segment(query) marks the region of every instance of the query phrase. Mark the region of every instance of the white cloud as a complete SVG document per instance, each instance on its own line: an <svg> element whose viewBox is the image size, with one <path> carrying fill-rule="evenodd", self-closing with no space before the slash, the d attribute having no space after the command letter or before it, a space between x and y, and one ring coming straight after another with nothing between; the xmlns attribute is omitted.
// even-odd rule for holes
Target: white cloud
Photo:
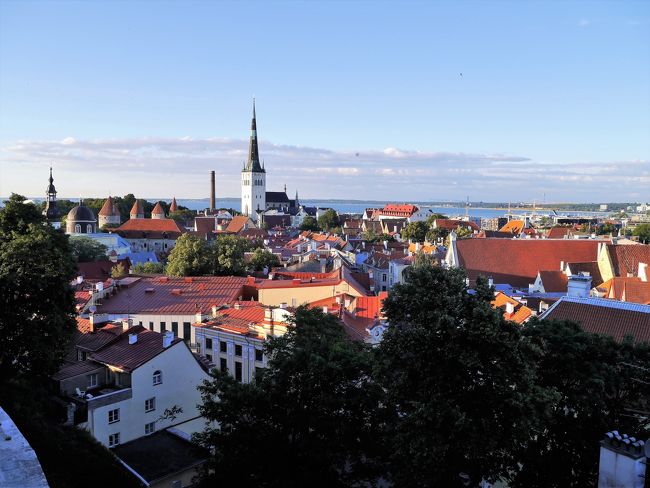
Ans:
<svg viewBox="0 0 650 488"><path fill-rule="evenodd" d="M580 201L627 201L632 193L647 194L650 186L650 164L647 160L596 162L533 161L529 157L504 153L484 154L416 151L389 147L382 150L338 151L320 148L276 144L260 140L260 151L267 169L269 190L279 189L287 182L292 193L296 188L305 198L328 198L422 200L453 199L468 195L475 200L532 200L546 193L547 200ZM240 172L247 155L247 140L225 138L195 138L186 136L178 138L149 137L122 139L85 140L68 137L61 141L16 141L0 148L0 196L15 192L35 197L42 193L48 165L54 163L57 186L62 196L121 194L132 192L143 197L178 196L203 199L208 193L207 172L214 169L218 176L218 191L221 196L238 197ZM43 179L34 178L35 171L43 171Z"/></svg>

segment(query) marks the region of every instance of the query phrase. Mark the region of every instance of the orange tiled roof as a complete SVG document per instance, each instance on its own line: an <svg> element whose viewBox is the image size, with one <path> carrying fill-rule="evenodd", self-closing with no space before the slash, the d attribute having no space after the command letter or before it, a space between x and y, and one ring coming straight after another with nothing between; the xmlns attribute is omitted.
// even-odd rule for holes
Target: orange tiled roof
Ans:
<svg viewBox="0 0 650 488"><path fill-rule="evenodd" d="M568 235L570 231L570 227L551 227L547 232L546 237L552 239L561 239Z"/></svg>
<svg viewBox="0 0 650 488"><path fill-rule="evenodd" d="M173 197L170 206L170 212L175 212L178 210L177 203L175 199L175 197Z"/></svg>
<svg viewBox="0 0 650 488"><path fill-rule="evenodd" d="M136 214L134 215L140 214L144 214L144 211L142 203L138 200L136 199L131 209L130 214Z"/></svg>
<svg viewBox="0 0 650 488"><path fill-rule="evenodd" d="M520 234L523 230L525 226L525 222L522 220L511 220L505 224L499 231L502 232L509 232L515 234Z"/></svg>
<svg viewBox="0 0 650 488"><path fill-rule="evenodd" d="M501 292L497 292L494 299L491 303L494 308L504 308L503 313L505 319L520 324L524 323L533 316L532 310L516 300L508 296ZM513 307L513 312L508 314L505 308L509 302Z"/></svg>
<svg viewBox="0 0 650 488"><path fill-rule="evenodd" d="M633 276L637 276L638 272L639 263L646 263L650 266L650 245L618 245L608 244L607 249L611 258L614 270L616 276L625 277L629 275Z"/></svg>
<svg viewBox="0 0 650 488"><path fill-rule="evenodd" d="M650 282L644 282L638 277L614 277L596 288L603 293L606 298L630 302L646 304L650 304Z"/></svg>
<svg viewBox="0 0 650 488"><path fill-rule="evenodd" d="M226 232L234 233L238 233L244 229L250 220L248 216L241 215L233 217L233 218L228 225L226 229Z"/></svg>

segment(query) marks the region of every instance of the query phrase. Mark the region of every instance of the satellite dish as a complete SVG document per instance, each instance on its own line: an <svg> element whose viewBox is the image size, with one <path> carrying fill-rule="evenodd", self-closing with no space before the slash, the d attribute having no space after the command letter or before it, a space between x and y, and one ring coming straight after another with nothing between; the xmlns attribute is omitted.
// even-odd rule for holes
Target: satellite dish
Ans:
<svg viewBox="0 0 650 488"><path fill-rule="evenodd" d="M650 439L647 439L644 446L644 451L646 458L650 458Z"/></svg>

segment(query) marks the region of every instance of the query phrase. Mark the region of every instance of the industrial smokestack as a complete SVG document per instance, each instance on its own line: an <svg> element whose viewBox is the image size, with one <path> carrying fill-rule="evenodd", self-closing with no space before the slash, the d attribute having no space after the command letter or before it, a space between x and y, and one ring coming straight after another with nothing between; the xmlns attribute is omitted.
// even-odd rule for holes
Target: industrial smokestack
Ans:
<svg viewBox="0 0 650 488"><path fill-rule="evenodd" d="M211 183L210 204L210 210L212 213L215 209L215 171L211 171Z"/></svg>

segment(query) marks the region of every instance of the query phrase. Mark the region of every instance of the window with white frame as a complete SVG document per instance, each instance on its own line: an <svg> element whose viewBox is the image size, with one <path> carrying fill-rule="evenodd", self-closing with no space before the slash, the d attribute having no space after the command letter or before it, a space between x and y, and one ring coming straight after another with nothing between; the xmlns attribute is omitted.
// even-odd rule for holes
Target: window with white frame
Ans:
<svg viewBox="0 0 650 488"><path fill-rule="evenodd" d="M120 432L112 434L109 435L109 439L108 441L109 447L113 447L119 444L120 442Z"/></svg>
<svg viewBox="0 0 650 488"><path fill-rule="evenodd" d="M153 422L145 424L145 435L149 435L154 433L155 431L155 422Z"/></svg>
<svg viewBox="0 0 650 488"><path fill-rule="evenodd" d="M160 370L156 370L153 374L153 385L158 385L162 384L162 373Z"/></svg>
<svg viewBox="0 0 650 488"><path fill-rule="evenodd" d="M108 414L108 420L109 424L112 423L118 422L120 419L120 409L118 408L119 409L114 409L109 411Z"/></svg>
<svg viewBox="0 0 650 488"><path fill-rule="evenodd" d="M146 399L145 402L145 412L150 412L155 410L155 397L151 397L153 398Z"/></svg>
<svg viewBox="0 0 650 488"><path fill-rule="evenodd" d="M88 382L88 386L89 388L96 387L98 384L98 374L96 373L91 374L87 375Z"/></svg>

